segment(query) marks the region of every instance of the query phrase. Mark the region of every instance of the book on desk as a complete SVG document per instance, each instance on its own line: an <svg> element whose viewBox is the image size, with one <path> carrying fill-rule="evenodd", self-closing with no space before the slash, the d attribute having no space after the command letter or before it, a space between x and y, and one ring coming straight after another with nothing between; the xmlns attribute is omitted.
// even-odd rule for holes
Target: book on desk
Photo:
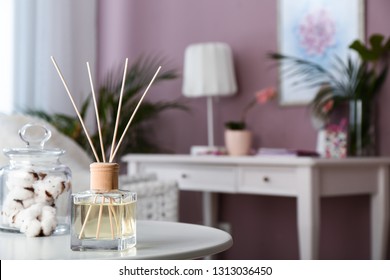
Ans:
<svg viewBox="0 0 390 280"><path fill-rule="evenodd" d="M256 154L254 155L259 156L284 156L291 157L319 157L320 155L316 151L306 150L295 149L277 148L259 148Z"/></svg>

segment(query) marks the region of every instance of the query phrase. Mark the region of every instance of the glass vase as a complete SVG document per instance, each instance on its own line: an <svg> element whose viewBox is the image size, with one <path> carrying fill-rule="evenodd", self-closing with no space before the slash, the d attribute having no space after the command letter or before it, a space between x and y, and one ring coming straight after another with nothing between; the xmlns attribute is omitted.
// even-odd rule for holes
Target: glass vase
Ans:
<svg viewBox="0 0 390 280"><path fill-rule="evenodd" d="M376 154L375 120L373 106L373 102L367 100L357 99L349 101L348 132L348 156L375 156Z"/></svg>

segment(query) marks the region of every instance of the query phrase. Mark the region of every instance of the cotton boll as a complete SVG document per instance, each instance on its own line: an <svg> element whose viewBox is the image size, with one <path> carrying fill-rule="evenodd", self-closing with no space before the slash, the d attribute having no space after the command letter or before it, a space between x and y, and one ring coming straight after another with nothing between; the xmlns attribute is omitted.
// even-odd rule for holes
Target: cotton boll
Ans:
<svg viewBox="0 0 390 280"><path fill-rule="evenodd" d="M44 203L48 205L54 205L56 200L64 191L67 187L67 186L63 180L63 178L59 176L46 176L43 180L39 180L35 182L33 186L35 190L35 201L39 203Z"/></svg>
<svg viewBox="0 0 390 280"><path fill-rule="evenodd" d="M15 223L17 214L18 214L18 212L13 215L5 217L4 215L3 220L4 224L9 225L11 227L18 228Z"/></svg>
<svg viewBox="0 0 390 280"><path fill-rule="evenodd" d="M56 217L56 209L54 207L48 206L44 206L42 207L41 218L42 220L54 218L52 217Z"/></svg>
<svg viewBox="0 0 390 280"><path fill-rule="evenodd" d="M29 237L39 236L39 235L43 234L46 236L50 235L55 229L57 225L56 213L56 209L53 207L45 205L39 203L35 203L30 207L19 212L16 218L15 224L20 230L20 232L24 233Z"/></svg>
<svg viewBox="0 0 390 280"><path fill-rule="evenodd" d="M38 178L37 174L33 172L29 171L25 170L27 171L15 170L17 171L10 171L8 175L7 184L7 186L10 190L15 187L30 187Z"/></svg>
<svg viewBox="0 0 390 280"><path fill-rule="evenodd" d="M29 224L29 222L38 218L41 214L43 205L39 204L33 204L33 205L26 209L21 210L16 216L15 223L16 227L20 228L20 229L24 226Z"/></svg>
<svg viewBox="0 0 390 280"><path fill-rule="evenodd" d="M4 202L3 208L3 212L8 212L13 213L13 212L22 210L24 208L23 206L23 202L20 200L15 199L11 196L7 196Z"/></svg>
<svg viewBox="0 0 390 280"><path fill-rule="evenodd" d="M60 194L62 194L67 187L62 177L58 176L48 176L42 181L46 184L47 184L46 190L51 194L54 199L57 199Z"/></svg>
<svg viewBox="0 0 390 280"><path fill-rule="evenodd" d="M23 234L24 232L27 237L36 237L40 235L41 231L41 223L36 219L35 219L28 222L24 223L20 230Z"/></svg>
<svg viewBox="0 0 390 280"><path fill-rule="evenodd" d="M16 201L13 199L9 197L7 197L4 202L3 208L2 210L3 222L10 225L13 225L15 221L14 222L15 217L14 216L24 209L23 205L21 201Z"/></svg>
<svg viewBox="0 0 390 280"><path fill-rule="evenodd" d="M19 211L15 211L15 212L7 214L8 215L3 215L2 219L4 224L7 225L12 226L10 227L15 227L19 228L18 227L15 223L17 215L18 215Z"/></svg>
<svg viewBox="0 0 390 280"><path fill-rule="evenodd" d="M28 187L22 187L16 186L11 189L10 190L7 196L7 197L11 197L13 199L21 200L25 200L33 197L34 195L34 189L31 185Z"/></svg>
<svg viewBox="0 0 390 280"><path fill-rule="evenodd" d="M12 190L14 191L9 192L4 202L3 208L2 210L3 222L13 227L15 223L15 217L18 212L24 209L30 207L34 203L33 192L29 190L28 192L22 188L17 187Z"/></svg>
<svg viewBox="0 0 390 280"><path fill-rule="evenodd" d="M72 189L72 185L70 181L68 182L63 181L64 191L65 192L67 192L71 190Z"/></svg>
<svg viewBox="0 0 390 280"><path fill-rule="evenodd" d="M20 202L21 208L18 208L19 212L16 213L12 221L13 225L28 236L49 235L54 231L57 225L56 208L56 203L61 201L61 195L68 187L61 176L52 176L41 173L34 173L38 176L31 187L26 188L14 187L13 192L9 192L10 197L22 197L27 199L16 201ZM37 220L40 225L39 229L36 222ZM10 217L8 217L8 221L10 221Z"/></svg>
<svg viewBox="0 0 390 280"><path fill-rule="evenodd" d="M32 200L34 195L34 190L32 185L35 180L34 175L33 175L27 171L21 171L11 171L8 175L6 183L7 187L9 191L6 195L6 198L3 207L3 214L8 224L14 226L15 217L14 216L21 210L28 207L32 204Z"/></svg>
<svg viewBox="0 0 390 280"><path fill-rule="evenodd" d="M41 222L41 228L44 235L47 236L51 235L54 231L57 225L57 222L55 218L54 219L50 219L42 221Z"/></svg>
<svg viewBox="0 0 390 280"><path fill-rule="evenodd" d="M30 217L36 218L40 216L42 212L42 210L45 205L37 203L34 204L29 207L30 208L25 209L25 213L26 211Z"/></svg>
<svg viewBox="0 0 390 280"><path fill-rule="evenodd" d="M35 202L38 203L49 205L53 205L54 203L54 199L53 195L49 192L50 188L50 184L47 183L43 180L39 180L34 183L35 194L34 199L35 197Z"/></svg>
<svg viewBox="0 0 390 280"><path fill-rule="evenodd" d="M56 213L56 209L54 207L48 206L44 206L42 209L41 220L41 227L44 235L47 236L51 234L55 229L57 225Z"/></svg>
<svg viewBox="0 0 390 280"><path fill-rule="evenodd" d="M20 232L24 233L29 237L39 236L41 232L41 222L38 220L41 215L43 207L43 205L39 204L33 204L32 206L19 212L16 216L15 224L20 230Z"/></svg>
<svg viewBox="0 0 390 280"><path fill-rule="evenodd" d="M46 179L44 178L48 175L47 174L43 172L39 172L35 174L37 175L35 176L38 176L38 179L41 180Z"/></svg>
<svg viewBox="0 0 390 280"><path fill-rule="evenodd" d="M24 232L25 231L24 226L28 224L33 218L30 218L28 214L28 213L25 212L25 209L16 214L14 221L14 226L20 230L22 232ZM23 227L23 231L22 229Z"/></svg>
<svg viewBox="0 0 390 280"><path fill-rule="evenodd" d="M6 213L4 209L1 213L2 222L5 226L6 225L13 227L14 220L16 215L19 212L14 212L14 214Z"/></svg>
<svg viewBox="0 0 390 280"><path fill-rule="evenodd" d="M28 208L34 204L35 202L35 201L34 197L32 197L27 199L26 199L22 201L24 208Z"/></svg>
<svg viewBox="0 0 390 280"><path fill-rule="evenodd" d="M13 222L13 226L16 228L20 229L25 219L25 215L24 210L20 211L14 216Z"/></svg>

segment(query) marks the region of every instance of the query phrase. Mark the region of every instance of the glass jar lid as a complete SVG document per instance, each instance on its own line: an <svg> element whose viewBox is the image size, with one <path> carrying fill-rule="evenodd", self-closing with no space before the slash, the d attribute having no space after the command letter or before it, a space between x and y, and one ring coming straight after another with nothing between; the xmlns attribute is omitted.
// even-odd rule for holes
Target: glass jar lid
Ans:
<svg viewBox="0 0 390 280"><path fill-rule="evenodd" d="M26 147L22 148L7 148L3 149L4 154L10 158L17 157L27 157L25 156L34 157L57 157L64 154L66 152L62 149L57 148L53 149L45 149L44 146L46 142L50 139L52 134L50 130L42 124L36 123L28 123L21 128L18 133L22 141L26 143Z"/></svg>

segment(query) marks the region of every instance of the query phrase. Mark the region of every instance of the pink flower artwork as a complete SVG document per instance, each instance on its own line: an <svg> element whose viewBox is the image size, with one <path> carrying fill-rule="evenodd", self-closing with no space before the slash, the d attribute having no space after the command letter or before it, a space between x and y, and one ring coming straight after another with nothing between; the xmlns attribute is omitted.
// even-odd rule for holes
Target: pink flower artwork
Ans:
<svg viewBox="0 0 390 280"><path fill-rule="evenodd" d="M335 23L330 14L326 9L319 9L308 14L304 17L299 27L299 39L301 45L308 55L315 55L319 56L324 54L327 48L331 47L334 43L336 30Z"/></svg>

